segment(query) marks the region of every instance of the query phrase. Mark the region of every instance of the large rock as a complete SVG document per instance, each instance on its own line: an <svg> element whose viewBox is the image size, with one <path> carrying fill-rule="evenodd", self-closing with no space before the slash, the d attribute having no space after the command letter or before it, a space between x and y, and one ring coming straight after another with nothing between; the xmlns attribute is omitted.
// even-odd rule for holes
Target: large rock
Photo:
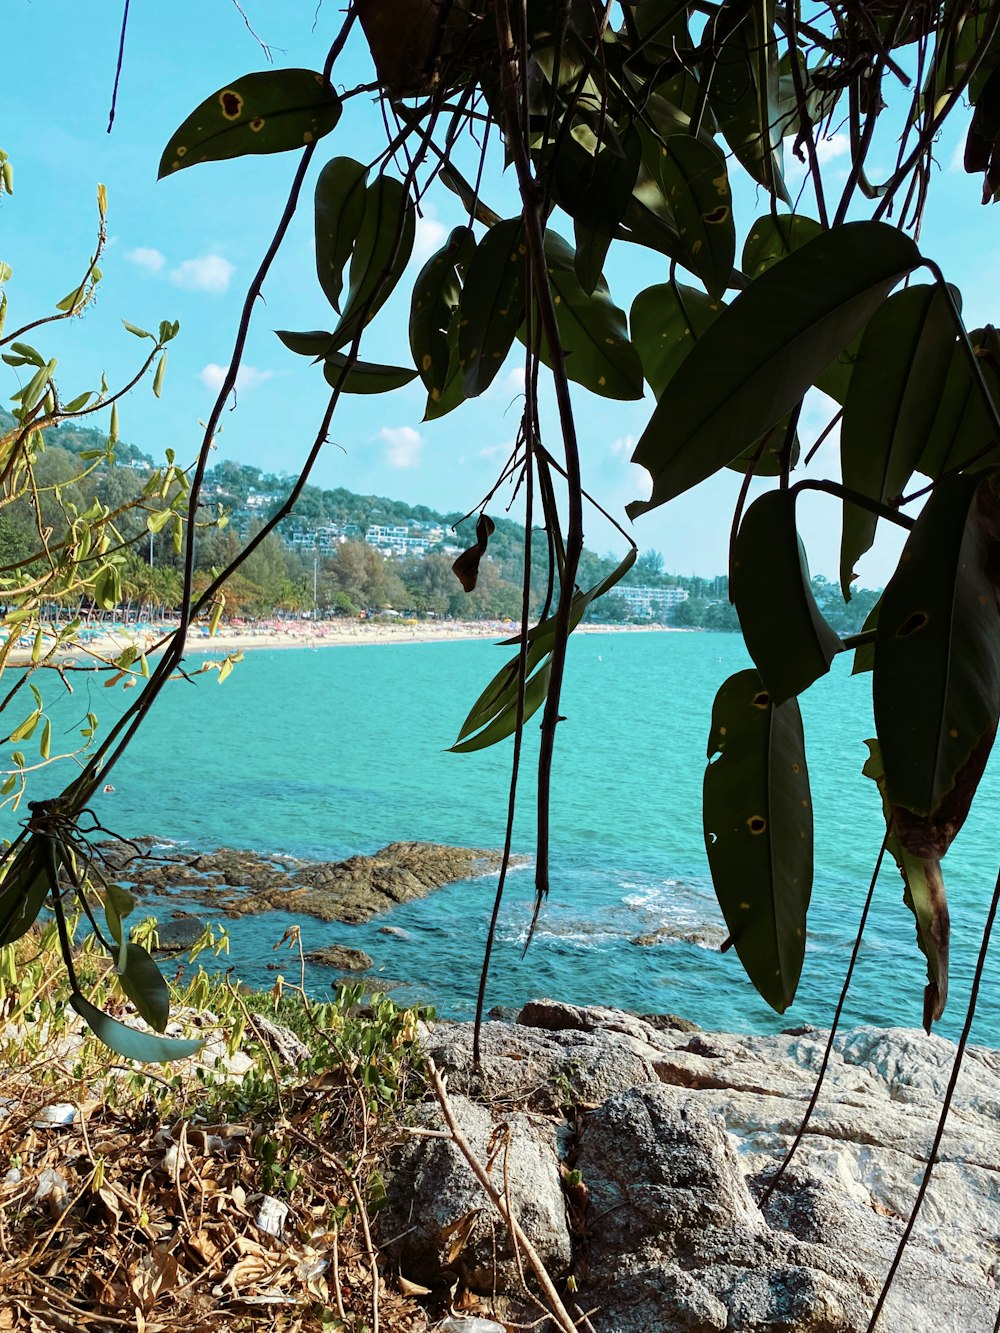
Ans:
<svg viewBox="0 0 1000 1333"><path fill-rule="evenodd" d="M342 972L355 972L366 971L372 968L374 964L372 957L365 952L348 946L334 944L315 950L307 951L304 955L305 961L334 968Z"/></svg>
<svg viewBox="0 0 1000 1333"><path fill-rule="evenodd" d="M579 1301L596 1333L864 1333L915 1198L956 1051L952 1043L908 1030L861 1028L838 1037L818 1106L795 1160L763 1210L759 1201L800 1124L826 1044L826 1033L808 1029L772 1037L685 1031L679 1021L541 1001L524 1007L516 1024L484 1024L481 1070L471 1067L471 1025L439 1025L425 1034L424 1045L444 1071L478 1145L516 1112L531 1116L532 1153L544 1149L534 1201L524 1200L523 1226L562 1256L546 1221L558 1212L550 1191L562 1167ZM962 1333L994 1327L1000 1297L995 1287L1000 1208L1000 1054L970 1047L928 1194L880 1323L880 1333ZM448 1181L423 1175L423 1155L441 1153L443 1140L417 1140L407 1145L404 1184L392 1187L417 1219L461 1217L469 1181L456 1159ZM412 1256L426 1278L447 1283L431 1228ZM485 1295L493 1288L475 1247L460 1279ZM405 1275L412 1258L403 1234L392 1253ZM553 1133L540 1134L538 1112L548 1114ZM440 1124L432 1105L424 1124Z"/></svg>
<svg viewBox="0 0 1000 1333"><path fill-rule="evenodd" d="M329 922L362 923L400 903L420 898L449 883L498 871L503 856L496 850L470 849L420 842L395 842L373 854L355 856L343 861L312 863L285 856L267 856L226 848L187 856L175 848L158 850L121 841L102 844L102 853L117 878L136 885L140 892L183 894L232 917L275 910L307 914ZM514 855L511 864L523 864L528 858Z"/></svg>

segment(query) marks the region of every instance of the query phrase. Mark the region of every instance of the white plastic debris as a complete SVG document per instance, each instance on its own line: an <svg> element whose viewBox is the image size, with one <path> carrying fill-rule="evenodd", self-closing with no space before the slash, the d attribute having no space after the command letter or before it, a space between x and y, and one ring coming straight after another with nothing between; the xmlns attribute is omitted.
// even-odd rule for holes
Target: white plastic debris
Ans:
<svg viewBox="0 0 1000 1333"><path fill-rule="evenodd" d="M277 1237L281 1235L289 1210L287 1204L271 1196L264 1195L261 1199L257 1222L258 1228L267 1234Z"/></svg>
<svg viewBox="0 0 1000 1333"><path fill-rule="evenodd" d="M507 1333L504 1326L492 1320L474 1316L463 1318L449 1315L438 1327L438 1333Z"/></svg>
<svg viewBox="0 0 1000 1333"><path fill-rule="evenodd" d="M34 1122L34 1127L43 1129L48 1128L65 1127L73 1124L77 1117L78 1111L77 1107L70 1103L57 1103L42 1108Z"/></svg>
<svg viewBox="0 0 1000 1333"><path fill-rule="evenodd" d="M9 1185L16 1184L20 1182L22 1178L22 1173L19 1168L12 1166L7 1171L3 1179L3 1183Z"/></svg>
<svg viewBox="0 0 1000 1333"><path fill-rule="evenodd" d="M46 1203L53 1217L60 1217L66 1209L68 1198L68 1181L61 1173L51 1168L46 1168L38 1174L36 1192L33 1200L35 1204Z"/></svg>

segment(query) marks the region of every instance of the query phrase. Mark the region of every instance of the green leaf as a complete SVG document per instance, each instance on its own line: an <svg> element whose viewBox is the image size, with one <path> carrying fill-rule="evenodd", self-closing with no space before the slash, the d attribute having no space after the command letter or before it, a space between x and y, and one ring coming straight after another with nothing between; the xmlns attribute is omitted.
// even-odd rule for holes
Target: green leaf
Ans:
<svg viewBox="0 0 1000 1333"><path fill-rule="evenodd" d="M17 743L31 738L41 717L41 712L37 709L26 717L24 721L15 728L7 738L8 742Z"/></svg>
<svg viewBox="0 0 1000 1333"><path fill-rule="evenodd" d="M337 157L326 163L318 178L315 193L315 234L317 275L323 291L335 311L340 312L340 299L343 288L343 271L353 251L363 222L367 201L367 167L349 157Z"/></svg>
<svg viewBox="0 0 1000 1333"><path fill-rule="evenodd" d="M505 738L515 730L519 671L519 655L512 658L488 684L467 715L452 751L461 753L483 748ZM526 666L525 721L541 705L546 695L551 653L555 642L557 618L554 614L527 631L528 645ZM576 628L591 603L615 586L634 564L637 553L633 548L612 573L585 592L576 591L571 607L570 631ZM520 645L521 634L503 642L503 646ZM544 673L546 686L533 685ZM464 739L479 731L471 740Z"/></svg>
<svg viewBox="0 0 1000 1333"><path fill-rule="evenodd" d="M311 357L316 361L323 360L333 347L333 332L320 330L299 332L284 330L276 330L276 335L288 349L297 354Z"/></svg>
<svg viewBox="0 0 1000 1333"><path fill-rule="evenodd" d="M154 394L158 398L161 396L167 361L168 354L165 350L160 356L155 373L152 386Z"/></svg>
<svg viewBox="0 0 1000 1333"><path fill-rule="evenodd" d="M46 717L43 727L39 750L40 756L42 760L48 760L50 756L51 742L51 720Z"/></svg>
<svg viewBox="0 0 1000 1333"><path fill-rule="evenodd" d="M823 229L817 221L800 214L776 214L768 213L754 222L748 234L742 254L741 269L751 281L779 261L822 233Z"/></svg>
<svg viewBox="0 0 1000 1333"><path fill-rule="evenodd" d="M70 998L71 1005L103 1043L121 1057L143 1063L166 1063L191 1056L201 1049L204 1043L199 1040L170 1039L138 1031L108 1016L79 993L74 993Z"/></svg>
<svg viewBox="0 0 1000 1333"><path fill-rule="evenodd" d="M334 332L332 350L343 348L354 341L360 329L371 321L388 299L401 277L411 254L415 235L415 210L403 184L394 178L381 175L366 190L364 215L351 259L349 274L349 289L341 319Z"/></svg>
<svg viewBox="0 0 1000 1333"><path fill-rule="evenodd" d="M524 318L526 298L525 274L526 252L522 219L517 217L497 222L478 244L469 261L461 296L459 332L459 363L464 373L464 393L467 398L477 397L487 389L501 368Z"/></svg>
<svg viewBox="0 0 1000 1333"><path fill-rule="evenodd" d="M633 519L692 487L735 458L781 420L798 403L820 373L865 325L893 286L920 261L913 241L885 223L850 223L819 236L759 276L724 311L687 356L684 375L673 379L665 390L632 457L653 475L651 500L632 502L626 510Z"/></svg>
<svg viewBox="0 0 1000 1333"><path fill-rule="evenodd" d="M135 336L141 339L155 339L153 334L123 319L122 322L126 330Z"/></svg>
<svg viewBox="0 0 1000 1333"><path fill-rule="evenodd" d="M124 952L124 969L119 964L118 983L123 992L131 999L141 1017L156 1031L161 1033L165 1030L169 1015L169 991L156 963L145 949L129 940Z"/></svg>
<svg viewBox="0 0 1000 1333"><path fill-rule="evenodd" d="M569 378L605 398L628 400L640 398L643 393L643 372L639 355L628 339L624 312L613 303L606 283L600 278L591 296L586 293L576 275L574 251L562 237L548 230L545 234L546 264L553 295L560 338L566 357L566 370ZM547 343L543 336L539 353L547 366L551 364Z"/></svg>
<svg viewBox="0 0 1000 1333"><path fill-rule="evenodd" d="M884 505L901 494L925 449L955 347L955 333L946 293L937 285L914 285L891 296L873 317L863 335L848 389L840 435L843 485ZM878 516L846 500L844 506L840 575L844 599L849 599L857 560L873 545Z"/></svg>
<svg viewBox="0 0 1000 1333"><path fill-rule="evenodd" d="M121 601L122 596L121 575L120 569L117 565L108 564L98 571L94 579L92 598L99 607L106 610L113 610Z"/></svg>
<svg viewBox="0 0 1000 1333"><path fill-rule="evenodd" d="M623 132L621 149L605 145L600 148L595 137L585 146L571 134L562 138L552 164L552 187L554 200L574 221L576 247L574 266L579 281L585 293L592 293L600 280L606 256L612 239L630 203L638 175L643 143L636 128Z"/></svg>
<svg viewBox="0 0 1000 1333"><path fill-rule="evenodd" d="M754 180L768 189L771 194L790 204L782 173L782 134L777 46L774 33L774 0L754 0L748 16L728 34L715 54L709 91L709 101L718 121L720 131L740 162Z"/></svg>
<svg viewBox="0 0 1000 1333"><path fill-rule="evenodd" d="M465 401L464 384L464 372L459 360L458 348L461 313L457 307L452 312L447 331L447 337L451 355L446 380L437 397L433 392L428 395L424 417L425 421L435 420L446 415Z"/></svg>
<svg viewBox="0 0 1000 1333"><path fill-rule="evenodd" d="M921 816L933 816L956 785L958 775L984 741L991 741L1000 715L1000 616L989 572L996 559L996 539L991 534L1000 514L992 483L961 475L943 480L930 497L909 536L898 567L883 594L878 622L873 679L875 723L885 765L887 792L891 803Z"/></svg>
<svg viewBox="0 0 1000 1333"><path fill-rule="evenodd" d="M203 101L171 137L160 160L158 179L194 164L229 159L249 154L267 154L300 148L329 133L339 121L342 108L340 98L322 74L306 69L285 69L249 74L222 88Z"/></svg>
<svg viewBox="0 0 1000 1333"><path fill-rule="evenodd" d="M457 323L454 318L461 299L462 281L475 248L475 238L470 228L462 226L453 230L444 246L431 256L418 275L412 290L408 332L411 352L422 381L428 393L428 416L432 407L441 404L454 383L461 395L462 383L456 345Z"/></svg>
<svg viewBox="0 0 1000 1333"><path fill-rule="evenodd" d="M353 364L342 382L341 377L349 359L344 353L331 353L325 358L324 377L331 388L341 384L342 392L356 394L375 394L387 392L406 385L416 378L417 371L410 367L399 367L359 361Z"/></svg>
<svg viewBox="0 0 1000 1333"><path fill-rule="evenodd" d="M829 670L831 660L843 648L839 637L822 617L813 595L806 556L796 528L794 496L787 488L765 493L752 503L744 515L734 546L729 586L748 650L776 706L797 695Z"/></svg>
<svg viewBox="0 0 1000 1333"><path fill-rule="evenodd" d="M775 706L755 669L734 674L721 686L714 703L703 792L705 842L716 894L739 959L762 998L781 1014L794 999L804 957L806 920L813 875L813 820L801 718L796 699Z"/></svg>
<svg viewBox="0 0 1000 1333"><path fill-rule="evenodd" d="M661 150L660 173L665 195L675 221L686 256L686 265L704 284L710 296L719 301L732 280L736 238L731 195L725 158L719 149L690 135L672 135Z"/></svg>
<svg viewBox="0 0 1000 1333"><path fill-rule="evenodd" d="M123 921L135 908L136 900L132 894L115 884L108 884L102 898L107 924L114 940L121 945L123 938Z"/></svg>
<svg viewBox="0 0 1000 1333"><path fill-rule="evenodd" d="M927 961L927 984L924 994L923 1024L929 1035L932 1023L942 1017L948 996L948 964L950 933L950 922L940 862L936 856L919 856L909 852L892 829L893 809L886 795L884 771L880 748L876 740L868 740L869 758L861 771L878 785L888 832L886 848L895 861L904 883L903 901L915 917L917 942Z"/></svg>
<svg viewBox="0 0 1000 1333"><path fill-rule="evenodd" d="M40 854L41 843L33 837L17 856L0 885L0 947L8 945L25 935L35 922L49 892L54 887L47 859ZM23 760L17 767L23 767Z"/></svg>
<svg viewBox="0 0 1000 1333"><path fill-rule="evenodd" d="M993 417L986 404L980 387L973 375L965 348L956 342L925 449L916 466L917 471L935 480L947 473L974 463L978 466L996 466L1000 459L1000 447L989 449L997 435ZM969 337L994 404L1000 407L1000 339L995 328L988 326L970 332Z"/></svg>

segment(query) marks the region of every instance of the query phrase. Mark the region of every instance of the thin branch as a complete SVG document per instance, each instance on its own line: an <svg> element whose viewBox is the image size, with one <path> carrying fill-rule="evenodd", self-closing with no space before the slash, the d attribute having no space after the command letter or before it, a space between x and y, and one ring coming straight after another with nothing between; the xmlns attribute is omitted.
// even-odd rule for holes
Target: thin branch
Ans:
<svg viewBox="0 0 1000 1333"><path fill-rule="evenodd" d="M109 117L106 133L111 134L115 118L119 84L123 64L130 0L124 0L124 5L121 25L120 36Z"/></svg>

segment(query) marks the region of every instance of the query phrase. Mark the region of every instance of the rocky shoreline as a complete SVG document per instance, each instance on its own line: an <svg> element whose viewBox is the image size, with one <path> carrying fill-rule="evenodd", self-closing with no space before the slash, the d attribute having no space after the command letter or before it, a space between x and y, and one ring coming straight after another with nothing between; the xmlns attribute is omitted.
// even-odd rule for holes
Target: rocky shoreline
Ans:
<svg viewBox="0 0 1000 1333"><path fill-rule="evenodd" d="M423 1033L423 1047L447 1077L450 1098L463 1135L508 1189L515 1214L556 1280L566 1284L599 1333L864 1333L916 1195L955 1054L953 1043L915 1031L866 1027L839 1034L821 1097L800 1150L766 1205L762 1194L800 1125L828 1035L810 1028L768 1037L701 1032L685 1021L539 1001L522 1008L515 1023L490 1023L483 1029L482 1068L472 1068L470 1024L438 1024ZM880 1321L879 1333L965 1333L993 1328L1000 1300L997 1240L1000 1235L1000 1053L970 1046L927 1199ZM405 1278L436 1290L457 1285L485 1297L498 1290L500 1317L526 1317L521 1283L506 1231L452 1142L443 1137L437 1104L419 1107L418 1135L405 1135L388 1178L388 1204L379 1216L385 1257Z"/></svg>

